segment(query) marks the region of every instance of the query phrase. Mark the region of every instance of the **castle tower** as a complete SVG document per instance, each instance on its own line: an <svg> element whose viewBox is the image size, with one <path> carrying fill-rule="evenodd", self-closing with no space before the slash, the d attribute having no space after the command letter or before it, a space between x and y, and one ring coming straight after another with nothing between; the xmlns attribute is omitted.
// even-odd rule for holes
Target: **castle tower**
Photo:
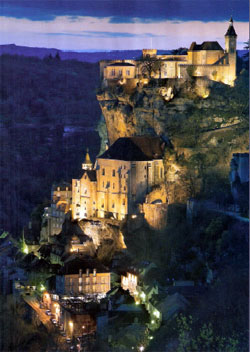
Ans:
<svg viewBox="0 0 250 352"><path fill-rule="evenodd" d="M85 158L85 162L83 163L82 164L82 169L85 170L92 170L93 166L92 168L92 163L89 155L89 151L87 147L87 149Z"/></svg>
<svg viewBox="0 0 250 352"><path fill-rule="evenodd" d="M236 78L236 60L237 56L236 47L237 35L234 28L233 23L233 21L232 16L229 21L229 26L227 31L225 35L225 51L228 55L228 63L230 67L229 69L228 78L228 83L233 86L234 85L234 81Z"/></svg>

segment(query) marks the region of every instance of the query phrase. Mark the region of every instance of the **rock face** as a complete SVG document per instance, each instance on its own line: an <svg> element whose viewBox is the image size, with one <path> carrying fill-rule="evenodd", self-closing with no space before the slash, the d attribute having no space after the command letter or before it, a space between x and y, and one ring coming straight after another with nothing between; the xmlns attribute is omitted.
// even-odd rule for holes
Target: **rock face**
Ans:
<svg viewBox="0 0 250 352"><path fill-rule="evenodd" d="M118 251L126 247L125 246L122 233L118 224L118 222L106 219L100 219L98 220L81 220L78 224L84 234L91 238L96 248L97 248L101 245L103 241L109 241L114 243L114 244Z"/></svg>
<svg viewBox="0 0 250 352"><path fill-rule="evenodd" d="M167 138L173 148L166 148L164 161L165 175L165 180L169 202L180 201L186 201L188 197L194 196L204 188L201 181L205 171L224 168L224 175L228 174L232 152L246 152L248 147L248 102L244 86L248 80L244 72L238 79L234 88L228 87L220 83L210 81L204 78L184 80L178 79L159 80L152 81L147 84L139 84L134 88L129 90L124 86L115 86L101 90L97 96L105 120L109 145L119 138L138 135L159 135ZM102 126L101 135L105 135Z"/></svg>

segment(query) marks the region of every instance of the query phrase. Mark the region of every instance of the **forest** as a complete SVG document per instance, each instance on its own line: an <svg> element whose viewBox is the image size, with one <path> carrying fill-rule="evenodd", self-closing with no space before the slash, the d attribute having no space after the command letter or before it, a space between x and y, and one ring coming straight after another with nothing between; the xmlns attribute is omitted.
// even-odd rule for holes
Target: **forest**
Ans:
<svg viewBox="0 0 250 352"><path fill-rule="evenodd" d="M86 63L75 61L62 61L59 55L42 59L32 57L28 58L21 56L1 55L0 60L0 72L1 76L0 95L0 143L1 155L0 170L1 180L0 203L0 231L9 231L15 236L19 235L22 227L28 223L30 215L36 205L48 201L52 184L63 180L71 182L71 178L80 176L81 164L85 156L86 148L89 147L92 158L99 152L99 136L95 129L100 118L101 112L95 95L95 91L99 83L99 64Z"/></svg>

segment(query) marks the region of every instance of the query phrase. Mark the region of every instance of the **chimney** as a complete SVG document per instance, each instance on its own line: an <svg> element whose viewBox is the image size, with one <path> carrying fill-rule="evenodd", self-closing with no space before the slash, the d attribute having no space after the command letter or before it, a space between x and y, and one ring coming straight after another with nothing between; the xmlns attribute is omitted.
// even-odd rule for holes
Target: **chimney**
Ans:
<svg viewBox="0 0 250 352"><path fill-rule="evenodd" d="M86 275L89 276L89 269L86 269Z"/></svg>
<svg viewBox="0 0 250 352"><path fill-rule="evenodd" d="M82 277L82 269L79 269L79 277Z"/></svg>
<svg viewBox="0 0 250 352"><path fill-rule="evenodd" d="M93 276L96 276L96 269L93 269Z"/></svg>

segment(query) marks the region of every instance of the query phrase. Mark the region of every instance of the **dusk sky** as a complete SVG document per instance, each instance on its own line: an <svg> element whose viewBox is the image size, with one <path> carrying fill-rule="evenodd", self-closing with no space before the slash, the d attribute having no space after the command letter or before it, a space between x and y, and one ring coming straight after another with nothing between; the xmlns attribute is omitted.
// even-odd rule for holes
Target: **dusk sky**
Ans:
<svg viewBox="0 0 250 352"><path fill-rule="evenodd" d="M233 16L235 29L238 35L238 49L242 49L249 36L249 0L110 0L54 0L46 1L28 0L10 1L0 0L0 44L8 44L12 43L25 46L55 48L66 50L86 51L91 50L121 50L149 48L166 49L172 49L180 47L189 47L192 41L199 43L207 40L218 41L224 48L224 35L228 27L228 21L231 15Z"/></svg>

